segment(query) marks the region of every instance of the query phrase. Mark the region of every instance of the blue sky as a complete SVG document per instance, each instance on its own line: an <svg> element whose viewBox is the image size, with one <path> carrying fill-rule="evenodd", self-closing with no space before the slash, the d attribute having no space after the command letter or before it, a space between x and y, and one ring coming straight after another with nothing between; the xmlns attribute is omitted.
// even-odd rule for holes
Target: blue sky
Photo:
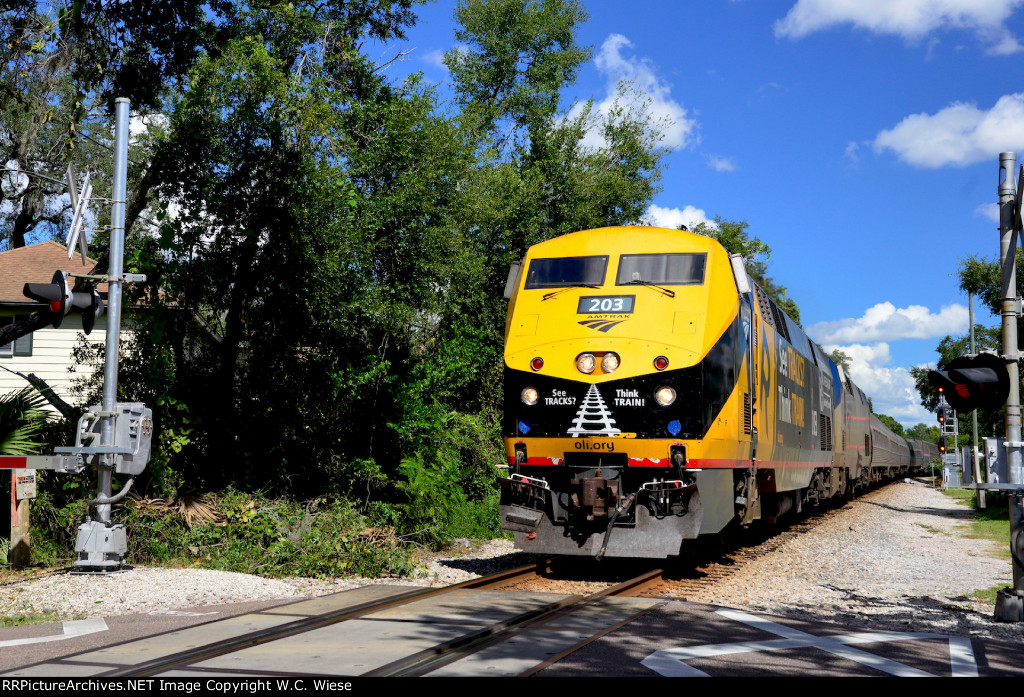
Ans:
<svg viewBox="0 0 1024 697"><path fill-rule="evenodd" d="M851 375L872 398L876 409L910 425L935 419L921 408L907 368L936 361L935 346L944 335L967 332L967 298L955 287L959 260L974 255L993 258L998 254L997 188L999 151L1016 151L1024 157L1024 0L688 0L679 2L584 0L590 19L580 30L579 42L593 47L594 56L567 94L567 102L610 99L617 81L627 79L648 93L654 115L672 118L662 190L648 214L648 222L670 226L717 216L750 223L750 232L771 246L770 272L798 303L807 332L828 349L840 346L855 359ZM412 52L391 69L395 76L417 71L444 89L449 77L438 56L454 46L453 2L442 0L420 9L420 21L400 47ZM998 321L976 306L977 320L987 325Z"/></svg>

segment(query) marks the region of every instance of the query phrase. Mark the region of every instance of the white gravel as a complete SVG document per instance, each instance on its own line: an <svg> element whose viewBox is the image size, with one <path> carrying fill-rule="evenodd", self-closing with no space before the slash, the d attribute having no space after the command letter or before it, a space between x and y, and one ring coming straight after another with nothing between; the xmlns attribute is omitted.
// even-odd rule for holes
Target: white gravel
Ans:
<svg viewBox="0 0 1024 697"><path fill-rule="evenodd" d="M688 600L766 612L770 614L834 620L855 626L976 636L1024 643L1024 626L992 622L992 608L969 599L970 591L1011 584L1010 561L993 557L1000 545L962 537L968 509L920 482L894 484L851 503L810 532L790 540L701 595L688 594ZM108 576L62 574L0 586L0 611L5 615L52 612L65 619L117 615L236 602L317 596L371 583L445 585L525 562L524 556L514 551L510 542L501 540L474 546L465 540L459 553L433 559L419 568L416 579L267 579L248 575L197 569L138 568Z"/></svg>
<svg viewBox="0 0 1024 697"><path fill-rule="evenodd" d="M993 607L972 599L972 591L1013 585L1010 559L995 556L1009 546L965 537L970 509L919 481L906 480L867 494L832 514L812 530L789 540L706 592L688 595L687 600L755 610L777 615L824 619L875 629L945 633L960 636L977 636L1024 643L1024 625L993 622Z"/></svg>

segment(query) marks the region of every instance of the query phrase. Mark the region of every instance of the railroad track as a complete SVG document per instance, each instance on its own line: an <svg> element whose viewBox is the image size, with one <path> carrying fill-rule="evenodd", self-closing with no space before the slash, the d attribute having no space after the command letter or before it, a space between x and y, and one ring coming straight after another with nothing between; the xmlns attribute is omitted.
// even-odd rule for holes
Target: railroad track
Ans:
<svg viewBox="0 0 1024 697"><path fill-rule="evenodd" d="M646 572L636 577L588 595L571 595L538 610L534 610L484 628L449 645L442 645L365 674L366 677L417 677L459 660L472 653L497 644L527 630L562 618L604 597L617 596L623 597L638 596L645 589L662 580L662 569ZM514 585L527 578L539 578L541 569L549 566L548 562L536 566L493 575L501 578L484 577L467 583L463 587L486 589L498 589ZM529 675L588 644L634 617L623 621L596 634L527 671L521 675Z"/></svg>
<svg viewBox="0 0 1024 697"><path fill-rule="evenodd" d="M756 529L720 545L717 549L698 552L688 562L683 562L666 570L666 578L657 590L661 597L672 600L701 602L702 596L714 590L716 585L742 572L747 564L779 549L792 540L822 524L843 509L843 506L814 513L808 517L792 522L783 529L766 534L763 530Z"/></svg>
<svg viewBox="0 0 1024 697"><path fill-rule="evenodd" d="M362 618L416 602L457 598L459 590L497 590L517 587L528 580L540 578L550 570L551 560L544 560L539 563L504 571L442 588L415 589L381 600L371 601L205 645L197 646L137 664L125 666L103 673L104 677L148 677L166 674L170 671L185 670L213 659L321 629L350 620ZM477 628L468 628L464 634L360 674L366 677L423 675L516 636L529 629L564 618L608 596L636 596L662 580L662 569L649 570L638 576L585 595L555 595L551 600ZM654 605L646 605L611 626L561 652L533 670L537 670L631 620ZM274 675L287 675L278 669Z"/></svg>

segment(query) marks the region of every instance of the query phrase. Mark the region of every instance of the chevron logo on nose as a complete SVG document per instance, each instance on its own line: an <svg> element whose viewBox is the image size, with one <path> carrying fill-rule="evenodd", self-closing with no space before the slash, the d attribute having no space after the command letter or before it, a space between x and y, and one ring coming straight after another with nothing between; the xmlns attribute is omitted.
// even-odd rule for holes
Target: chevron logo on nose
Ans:
<svg viewBox="0 0 1024 697"><path fill-rule="evenodd" d="M607 332L612 328L625 321L626 320L586 320L578 322L579 324L598 331Z"/></svg>

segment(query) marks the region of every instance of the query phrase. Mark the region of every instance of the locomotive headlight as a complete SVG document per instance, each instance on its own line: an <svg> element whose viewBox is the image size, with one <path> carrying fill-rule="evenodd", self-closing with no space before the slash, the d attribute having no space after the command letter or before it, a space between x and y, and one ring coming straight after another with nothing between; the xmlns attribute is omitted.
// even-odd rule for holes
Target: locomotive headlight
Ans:
<svg viewBox="0 0 1024 697"><path fill-rule="evenodd" d="M670 406L675 400L677 395L675 390L668 386L661 386L655 392L655 400L662 406Z"/></svg>
<svg viewBox="0 0 1024 697"><path fill-rule="evenodd" d="M521 396L522 401L527 405L533 405L537 403L538 399L538 393L536 389L531 387L528 387L523 389Z"/></svg>
<svg viewBox="0 0 1024 697"><path fill-rule="evenodd" d="M619 366L619 356L615 353L606 353L601 362L602 370L606 373L614 372Z"/></svg>
<svg viewBox="0 0 1024 697"><path fill-rule="evenodd" d="M596 368L597 363L594 355L589 353L579 355L576 361L576 366L579 371L586 374L593 373Z"/></svg>

